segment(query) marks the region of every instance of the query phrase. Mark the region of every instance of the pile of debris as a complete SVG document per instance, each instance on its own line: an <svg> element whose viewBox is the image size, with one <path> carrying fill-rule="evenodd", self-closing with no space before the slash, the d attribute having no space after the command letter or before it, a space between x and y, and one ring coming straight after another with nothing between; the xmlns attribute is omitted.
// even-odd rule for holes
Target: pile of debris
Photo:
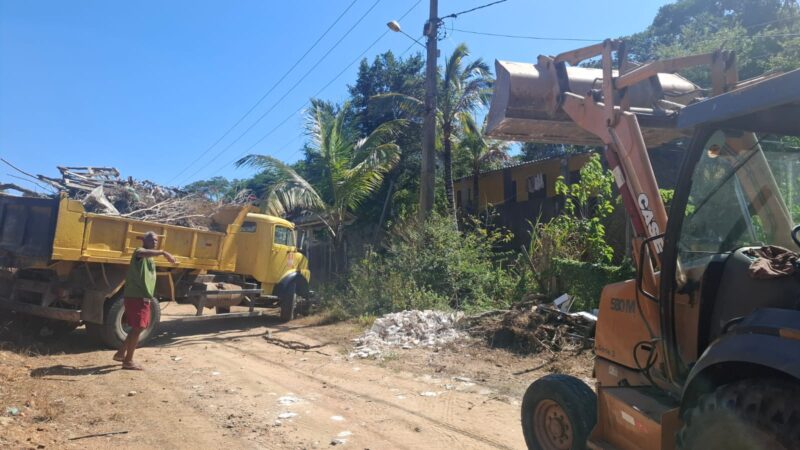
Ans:
<svg viewBox="0 0 800 450"><path fill-rule="evenodd" d="M465 319L462 328L471 335L485 339L490 346L508 349L524 353L538 353L543 352L556 353L562 351L579 351L593 347L596 316L587 312L569 313L565 312L552 305L522 305L510 310L493 311Z"/></svg>
<svg viewBox="0 0 800 450"><path fill-rule="evenodd" d="M177 188L161 186L147 180L136 180L131 177L121 178L118 169L110 167L58 167L62 178L55 178L42 175L33 175L23 171L3 160L9 165L28 177L37 180L40 187L46 187L58 192L65 192L70 198L81 201L86 211L99 214L115 215L148 221L208 230L213 228L211 217L220 206L201 195L193 195ZM0 185L0 188L14 189L28 196L46 196L15 185ZM237 201L240 197L249 199L249 196L237 196Z"/></svg>
<svg viewBox="0 0 800 450"><path fill-rule="evenodd" d="M468 336L457 328L457 324L464 316L462 312L448 312L428 310L422 311L414 310L391 313L375 320L370 330L354 340L354 350L349 357L369 358L381 356L384 350L391 347L406 349L421 347L437 347Z"/></svg>

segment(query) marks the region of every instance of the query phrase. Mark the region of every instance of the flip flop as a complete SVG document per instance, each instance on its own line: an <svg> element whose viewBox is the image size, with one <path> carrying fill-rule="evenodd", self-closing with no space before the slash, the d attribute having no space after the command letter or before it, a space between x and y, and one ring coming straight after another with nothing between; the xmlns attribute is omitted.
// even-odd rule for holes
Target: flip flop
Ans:
<svg viewBox="0 0 800 450"><path fill-rule="evenodd" d="M120 362L124 362L124 356L119 356L118 354L114 354L112 358L115 361Z"/></svg>
<svg viewBox="0 0 800 450"><path fill-rule="evenodd" d="M132 370L143 371L144 369L140 366L136 364L132 363L128 363L130 364L123 364L122 369L125 370Z"/></svg>

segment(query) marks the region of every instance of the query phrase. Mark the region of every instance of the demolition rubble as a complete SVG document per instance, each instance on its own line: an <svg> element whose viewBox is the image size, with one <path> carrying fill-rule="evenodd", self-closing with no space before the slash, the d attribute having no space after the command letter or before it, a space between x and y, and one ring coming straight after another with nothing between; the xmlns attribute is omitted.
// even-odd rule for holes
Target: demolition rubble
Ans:
<svg viewBox="0 0 800 450"><path fill-rule="evenodd" d="M569 313L560 309L554 304L520 306L509 310L496 310L468 317L461 312L425 311L412 310L388 314L375 320L370 330L354 340L354 347L349 356L353 358L381 358L387 350L392 348L409 349L421 347L433 348L472 337L485 340L490 346L528 353L576 351L592 348L596 316L585 312Z"/></svg>
<svg viewBox="0 0 800 450"><path fill-rule="evenodd" d="M416 310L409 310L385 315L375 320L370 330L354 340L354 349L349 357L368 358L380 358L389 347L408 349L419 347L437 347L467 337L465 333L457 329L456 325L463 317L463 313L459 312L454 313L429 310L422 311Z"/></svg>
<svg viewBox="0 0 800 450"><path fill-rule="evenodd" d="M12 184L0 184L0 189L9 189L18 191L26 196L50 197L62 192L72 199L81 201L86 211L91 213L113 215L146 221L183 226L204 230L214 229L211 217L220 206L201 195L191 194L178 188L162 186L147 180L137 180L131 177L123 178L115 167L57 167L62 177L56 178L40 175L32 175L17 168L4 160L10 166L35 182L38 186L47 188L56 193L49 195L40 193ZM230 203L241 204L249 199L249 191L245 191Z"/></svg>

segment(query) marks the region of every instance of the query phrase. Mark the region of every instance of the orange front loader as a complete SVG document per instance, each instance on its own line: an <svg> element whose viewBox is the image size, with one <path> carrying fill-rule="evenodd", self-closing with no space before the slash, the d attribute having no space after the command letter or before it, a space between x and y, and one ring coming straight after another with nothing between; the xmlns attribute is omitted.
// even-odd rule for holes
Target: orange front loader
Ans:
<svg viewBox="0 0 800 450"><path fill-rule="evenodd" d="M637 65L627 62L624 42L609 41L552 57L540 56L535 65L497 61L497 82L489 116L489 135L498 138L544 142L605 145L605 156L633 226L636 279L607 286L601 295L595 343L596 393L578 379L561 375L547 376L531 384L522 402L522 423L527 446L533 449L665 449L800 448L800 265L797 260L800 202L800 70L739 82L734 54L722 51ZM688 142L683 153L679 178L668 218L646 149L675 139ZM673 73L694 66L708 66L711 89L703 89ZM575 67L580 61L600 57L601 69Z"/></svg>

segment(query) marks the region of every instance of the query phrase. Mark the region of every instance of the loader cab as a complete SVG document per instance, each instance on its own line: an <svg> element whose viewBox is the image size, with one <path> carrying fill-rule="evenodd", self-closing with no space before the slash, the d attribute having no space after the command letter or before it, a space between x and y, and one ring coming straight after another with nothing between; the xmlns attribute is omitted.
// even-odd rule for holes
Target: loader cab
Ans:
<svg viewBox="0 0 800 450"><path fill-rule="evenodd" d="M789 318L791 312L800 310L800 276L780 274L782 267L787 273L793 270L787 256L777 270L752 266L764 246L774 246L774 256L779 262L781 249L800 252L800 243L793 235L800 220L800 100L800 71L794 71L752 89L727 94L687 107L682 114L683 125L696 130L685 155L670 211L664 250L659 303L664 376L685 396L692 388L691 381L712 376L698 377L698 372L713 362L707 361L709 347L754 314L776 310L775 315ZM728 363L741 362L774 370L768 361L757 361L758 357L741 349L727 356Z"/></svg>

